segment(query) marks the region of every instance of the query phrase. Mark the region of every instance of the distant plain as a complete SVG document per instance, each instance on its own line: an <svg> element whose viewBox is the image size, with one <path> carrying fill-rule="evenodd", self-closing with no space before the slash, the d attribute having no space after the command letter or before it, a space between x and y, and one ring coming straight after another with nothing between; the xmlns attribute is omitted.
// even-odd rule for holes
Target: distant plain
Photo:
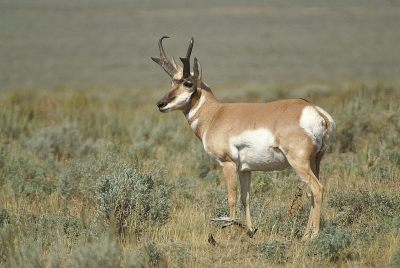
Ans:
<svg viewBox="0 0 400 268"><path fill-rule="evenodd" d="M172 37L164 42L168 56L183 56L190 38L195 37L194 55L203 63L205 80L211 85L235 82L303 82L319 80L328 81L345 81L349 79L372 80L399 80L400 60L400 31L400 4L395 1L270 1L193 1L173 0L167 1L85 0L81 1L21 0L5 0L0 3L0 89L4 90L21 86L50 87L55 85L80 86L95 85L152 86L166 84L166 78L149 58L158 55L157 40L164 35Z"/></svg>

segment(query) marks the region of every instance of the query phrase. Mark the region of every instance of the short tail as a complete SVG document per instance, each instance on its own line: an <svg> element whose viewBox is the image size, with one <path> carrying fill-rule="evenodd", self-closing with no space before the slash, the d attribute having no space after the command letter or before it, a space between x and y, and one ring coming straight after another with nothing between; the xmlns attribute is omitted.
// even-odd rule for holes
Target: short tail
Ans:
<svg viewBox="0 0 400 268"><path fill-rule="evenodd" d="M319 107L317 107L318 111L321 116L325 120L326 124L326 131L323 137L322 144L320 151L323 152L327 149L329 143L334 137L335 132L336 128L336 125L333 119L326 111Z"/></svg>

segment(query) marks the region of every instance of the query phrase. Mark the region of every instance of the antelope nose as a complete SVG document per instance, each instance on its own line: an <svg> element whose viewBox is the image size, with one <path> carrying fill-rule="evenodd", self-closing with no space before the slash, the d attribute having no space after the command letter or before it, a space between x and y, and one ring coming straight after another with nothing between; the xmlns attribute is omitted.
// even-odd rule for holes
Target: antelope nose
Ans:
<svg viewBox="0 0 400 268"><path fill-rule="evenodd" d="M166 106L167 104L167 103L160 101L157 103L157 107L160 109Z"/></svg>

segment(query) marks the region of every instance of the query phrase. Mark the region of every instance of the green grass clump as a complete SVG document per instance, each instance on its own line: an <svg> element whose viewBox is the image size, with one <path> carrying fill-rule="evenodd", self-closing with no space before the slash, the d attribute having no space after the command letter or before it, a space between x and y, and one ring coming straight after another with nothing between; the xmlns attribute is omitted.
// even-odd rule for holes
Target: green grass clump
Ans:
<svg viewBox="0 0 400 268"><path fill-rule="evenodd" d="M395 253L390 263L390 267L396 268L400 267L400 247Z"/></svg>
<svg viewBox="0 0 400 268"><path fill-rule="evenodd" d="M396 216L400 215L400 195L396 194L390 194L366 191L362 190L349 189L348 191L339 190L335 190L330 193L330 197L328 201L328 205L336 209L336 215L335 220L341 224L346 225L357 223L362 223L367 224L373 222L377 222L381 223L389 220L390 221Z"/></svg>
<svg viewBox="0 0 400 268"><path fill-rule="evenodd" d="M221 181L220 178L220 174L219 176L218 172L214 171L209 171L211 172L208 172L206 176L204 178L205 181L210 182L216 185L220 185Z"/></svg>
<svg viewBox="0 0 400 268"><path fill-rule="evenodd" d="M271 260L277 263L278 264L284 264L287 260L288 259L287 254L287 247L286 249L287 244L286 242L276 241L271 241L269 242L261 245L261 256L262 256L267 260Z"/></svg>
<svg viewBox="0 0 400 268"><path fill-rule="evenodd" d="M230 210L226 193L224 192L227 190L220 188L208 188L206 194L206 201L205 203L207 207L210 211L210 217L214 217L229 216L230 214Z"/></svg>
<svg viewBox="0 0 400 268"><path fill-rule="evenodd" d="M196 174L201 178L205 178L209 172L210 171L210 167L209 163L205 159L201 159L198 163L195 170Z"/></svg>
<svg viewBox="0 0 400 268"><path fill-rule="evenodd" d="M190 251L189 253L190 248L188 245L182 244L173 244L167 248L167 253L168 251L171 257L171 263L172 263L176 264L173 266L182 268L188 266L188 262L191 256L190 255Z"/></svg>
<svg viewBox="0 0 400 268"><path fill-rule="evenodd" d="M331 262L336 262L340 261L344 259L348 260L352 260L357 259L357 249L354 248L356 239L353 235L352 232L345 228L337 230L334 228L326 228L328 229L320 233L315 240L311 242L311 244L308 248L307 254L312 255L316 255L322 260L327 259Z"/></svg>
<svg viewBox="0 0 400 268"><path fill-rule="evenodd" d="M1 207L0 214L0 228L1 228L5 225L9 223L10 219L10 215L7 209L3 207L2 209Z"/></svg>

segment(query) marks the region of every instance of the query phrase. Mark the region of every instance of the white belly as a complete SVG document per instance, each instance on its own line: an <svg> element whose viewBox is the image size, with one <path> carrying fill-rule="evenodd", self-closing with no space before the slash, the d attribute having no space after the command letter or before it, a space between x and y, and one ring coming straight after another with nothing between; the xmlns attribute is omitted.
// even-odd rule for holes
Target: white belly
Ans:
<svg viewBox="0 0 400 268"><path fill-rule="evenodd" d="M259 130L244 131L241 135L230 138L230 143L232 158L236 163L239 171L263 171L282 170L289 166L289 164L285 156L280 149L274 146L274 137L270 131L266 129L257 129Z"/></svg>

